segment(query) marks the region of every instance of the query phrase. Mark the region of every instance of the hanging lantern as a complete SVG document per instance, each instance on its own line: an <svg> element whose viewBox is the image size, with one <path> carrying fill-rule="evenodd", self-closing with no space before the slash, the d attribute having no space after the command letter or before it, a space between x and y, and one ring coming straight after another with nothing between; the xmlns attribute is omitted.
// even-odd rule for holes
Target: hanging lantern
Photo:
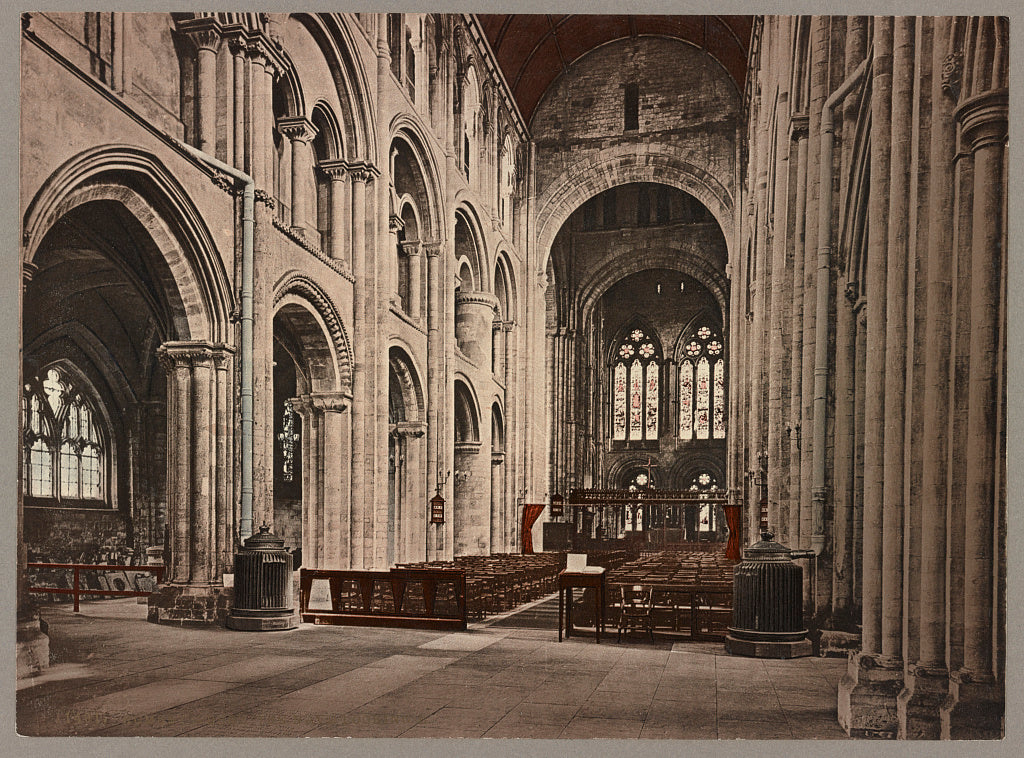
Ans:
<svg viewBox="0 0 1024 758"><path fill-rule="evenodd" d="M442 524L446 521L444 515L445 499L439 493L430 499L430 522L434 524Z"/></svg>
<svg viewBox="0 0 1024 758"><path fill-rule="evenodd" d="M556 493L551 496L550 512L551 517L562 517L564 512L564 499L562 495L558 493Z"/></svg>

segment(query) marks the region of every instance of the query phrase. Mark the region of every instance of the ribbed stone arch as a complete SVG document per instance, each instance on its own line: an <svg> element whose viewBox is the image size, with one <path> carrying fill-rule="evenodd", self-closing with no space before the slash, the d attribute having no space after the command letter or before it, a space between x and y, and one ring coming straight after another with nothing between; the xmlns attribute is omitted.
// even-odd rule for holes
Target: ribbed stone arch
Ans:
<svg viewBox="0 0 1024 758"><path fill-rule="evenodd" d="M322 320L334 350L337 368L335 389L351 394L352 378L352 354L348 334L332 299L309 277L301 273L293 272L284 276L276 287L273 301L275 313L286 296L291 295L308 302Z"/></svg>

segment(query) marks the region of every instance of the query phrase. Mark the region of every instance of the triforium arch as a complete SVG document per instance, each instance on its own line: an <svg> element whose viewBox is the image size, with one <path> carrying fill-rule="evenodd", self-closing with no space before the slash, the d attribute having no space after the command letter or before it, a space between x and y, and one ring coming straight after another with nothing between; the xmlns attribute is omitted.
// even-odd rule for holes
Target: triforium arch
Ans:
<svg viewBox="0 0 1024 758"><path fill-rule="evenodd" d="M266 519L289 546L301 546L302 564L313 568L342 568L350 565L351 355L348 339L336 308L320 287L306 276L294 273L284 275L275 288L273 327L273 386L268 410L266 446L273 450L272 512Z"/></svg>
<svg viewBox="0 0 1024 758"><path fill-rule="evenodd" d="M388 565L415 560L423 560L426 553L426 510L422 505L427 500L426 457L426 419L423 381L407 346L400 343L393 343L389 349L388 419L388 489L386 535L386 561Z"/></svg>
<svg viewBox="0 0 1024 758"><path fill-rule="evenodd" d="M447 214L440 187L438 165L419 124L407 116L399 115L390 125L390 154L393 188L397 197L407 193L415 200L421 226L419 232L421 243L440 241L444 236L443 221Z"/></svg>

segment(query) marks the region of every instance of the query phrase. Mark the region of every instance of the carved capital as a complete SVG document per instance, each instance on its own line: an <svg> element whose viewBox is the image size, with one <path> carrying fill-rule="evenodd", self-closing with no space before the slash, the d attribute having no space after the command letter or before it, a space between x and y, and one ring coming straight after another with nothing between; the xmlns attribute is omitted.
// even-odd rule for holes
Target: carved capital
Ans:
<svg viewBox="0 0 1024 758"><path fill-rule="evenodd" d="M418 240L408 240L401 243L400 244L401 251L407 256L411 257L420 255L420 244Z"/></svg>
<svg viewBox="0 0 1024 758"><path fill-rule="evenodd" d="M395 433L399 436L409 438L419 438L424 436L427 428L425 423L421 422L397 422L394 426Z"/></svg>
<svg viewBox="0 0 1024 758"><path fill-rule="evenodd" d="M222 39L222 27L215 16L202 16L196 18L186 19L178 23L178 29L184 36L190 40L197 50L205 49L216 52Z"/></svg>
<svg viewBox="0 0 1024 758"><path fill-rule="evenodd" d="M244 56L248 48L248 42L241 33L236 33L226 37L226 39L229 49L233 56L238 57Z"/></svg>
<svg viewBox="0 0 1024 758"><path fill-rule="evenodd" d="M434 241L430 242L426 242L422 243L422 247L425 254L428 258L437 258L440 254L443 245L444 244L438 241Z"/></svg>
<svg viewBox="0 0 1024 758"><path fill-rule="evenodd" d="M339 391L324 391L311 394L307 396L313 408L325 413L330 412L343 412L349 409L351 402L351 396L346 393Z"/></svg>
<svg viewBox="0 0 1024 758"><path fill-rule="evenodd" d="M803 114L797 114L792 116L790 126L790 138L794 141L807 138L809 134L809 115L805 113Z"/></svg>
<svg viewBox="0 0 1024 758"><path fill-rule="evenodd" d="M844 293L846 298L851 304L855 304L859 295L859 283L855 281L846 282Z"/></svg>
<svg viewBox="0 0 1024 758"><path fill-rule="evenodd" d="M233 180L228 175L218 171L213 171L211 178L212 183L220 189L229 193L233 193L235 185Z"/></svg>
<svg viewBox="0 0 1024 758"><path fill-rule="evenodd" d="M471 306L483 306L496 311L498 304L497 298L490 293L482 291L460 291L455 298L455 304L456 308Z"/></svg>
<svg viewBox="0 0 1024 758"><path fill-rule="evenodd" d="M165 343L157 349L157 357L163 367L168 371L179 368L190 368L204 364L219 368L228 357L234 353L234 348L226 344L203 341L175 341Z"/></svg>
<svg viewBox="0 0 1024 758"><path fill-rule="evenodd" d="M278 120L277 125L282 134L288 137L292 142L309 142L315 137L318 132L317 128L309 120L304 117L288 117Z"/></svg>
<svg viewBox="0 0 1024 758"><path fill-rule="evenodd" d="M353 181L361 183L365 183L380 175L379 171L371 164L363 162L348 163L349 173Z"/></svg>
<svg viewBox="0 0 1024 758"><path fill-rule="evenodd" d="M396 233L404 229L404 223L400 217L392 213L389 217L388 229L390 233Z"/></svg>
<svg viewBox="0 0 1024 758"><path fill-rule="evenodd" d="M349 165L343 161L337 160L321 161L317 166L333 181L343 181L349 173Z"/></svg>

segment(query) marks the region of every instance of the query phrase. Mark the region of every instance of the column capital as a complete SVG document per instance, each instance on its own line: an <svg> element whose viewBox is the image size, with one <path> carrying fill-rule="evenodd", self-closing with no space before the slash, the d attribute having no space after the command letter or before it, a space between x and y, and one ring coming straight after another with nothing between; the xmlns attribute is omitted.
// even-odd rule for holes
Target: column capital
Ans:
<svg viewBox="0 0 1024 758"><path fill-rule="evenodd" d="M224 37L231 53L237 57L243 56L248 51L248 43L242 32L235 32Z"/></svg>
<svg viewBox="0 0 1024 758"><path fill-rule="evenodd" d="M422 249L428 258L438 258L444 243L437 241L422 242Z"/></svg>
<svg viewBox="0 0 1024 758"><path fill-rule="evenodd" d="M963 52L960 50L954 50L944 57L941 74L941 86L942 92L955 98L959 97L959 92L963 67Z"/></svg>
<svg viewBox="0 0 1024 758"><path fill-rule="evenodd" d="M351 395L342 391L323 391L312 393L302 397L309 398L310 405L315 409L325 413L330 412L343 412L349 410L351 403Z"/></svg>
<svg viewBox="0 0 1024 758"><path fill-rule="evenodd" d="M401 250L406 255L411 257L420 255L421 243L417 240L407 240L400 243Z"/></svg>
<svg viewBox="0 0 1024 758"><path fill-rule="evenodd" d="M365 162L353 162L347 164L349 173L354 182L362 183L366 183L381 174L372 164Z"/></svg>
<svg viewBox="0 0 1024 758"><path fill-rule="evenodd" d="M218 366L236 351L233 347L226 344L197 340L195 341L176 341L163 343L157 350L157 357L166 370L207 364Z"/></svg>
<svg viewBox="0 0 1024 758"><path fill-rule="evenodd" d="M805 113L792 115L790 123L790 136L791 140L797 140L807 138L809 134L809 115Z"/></svg>
<svg viewBox="0 0 1024 758"><path fill-rule="evenodd" d="M393 423L394 431L399 437L414 438L419 438L424 436L428 426L423 422L411 421Z"/></svg>
<svg viewBox="0 0 1024 758"><path fill-rule="evenodd" d="M965 146L972 152L992 144L1001 144L1006 139L1008 130L1008 108L1009 102L1008 91L1005 87L988 91L965 100L957 109L955 113L956 121L962 126L961 139Z"/></svg>
<svg viewBox="0 0 1024 758"><path fill-rule="evenodd" d="M320 170L324 172L332 181L343 181L349 173L349 165L345 162L341 160L328 160L322 161L317 164Z"/></svg>
<svg viewBox="0 0 1024 758"><path fill-rule="evenodd" d="M388 221L388 228L390 233L396 233L403 230L405 225L402 219L398 216L390 213Z"/></svg>
<svg viewBox="0 0 1024 758"><path fill-rule="evenodd" d="M315 125L310 121L304 117L286 117L278 120L277 125L282 133L294 142L303 142L308 143L317 135L318 131Z"/></svg>
<svg viewBox="0 0 1024 758"><path fill-rule="evenodd" d="M189 39L198 50L204 49L216 52L222 39L222 26L214 16L204 16L185 20L178 23L178 29L180 33Z"/></svg>
<svg viewBox="0 0 1024 758"><path fill-rule="evenodd" d="M471 305L479 305L488 307L492 309L496 309L498 305L498 300L493 294L482 291L460 291L455 298L455 303L456 307Z"/></svg>

